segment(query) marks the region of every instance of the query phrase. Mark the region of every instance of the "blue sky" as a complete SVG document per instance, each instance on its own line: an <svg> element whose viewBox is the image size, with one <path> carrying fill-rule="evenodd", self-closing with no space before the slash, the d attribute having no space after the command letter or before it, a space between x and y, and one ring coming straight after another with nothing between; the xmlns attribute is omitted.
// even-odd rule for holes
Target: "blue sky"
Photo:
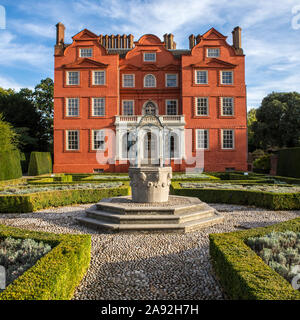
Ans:
<svg viewBox="0 0 300 320"><path fill-rule="evenodd" d="M0 86L6 88L12 87L18 90L23 87L33 88L42 78L53 77L53 49L56 35L55 26L56 22L63 22L66 27L66 42L70 43L73 35L86 28L97 34L124 34L132 33L136 40L145 33L153 33L163 39L163 33L173 33L178 48L188 48L188 35L193 34L202 34L213 27L228 37L228 43L232 43L231 30L238 25L242 28L242 44L246 57L246 78L248 97L248 108L259 106L262 98L267 94L273 91L300 91L300 0L195 0L150 0L146 1L136 0L76 0L72 1L60 0L20 0L16 1L6 0L0 0L0 4L6 11L6 28L0 30ZM1 9L0 11L0 28L1 28Z"/></svg>

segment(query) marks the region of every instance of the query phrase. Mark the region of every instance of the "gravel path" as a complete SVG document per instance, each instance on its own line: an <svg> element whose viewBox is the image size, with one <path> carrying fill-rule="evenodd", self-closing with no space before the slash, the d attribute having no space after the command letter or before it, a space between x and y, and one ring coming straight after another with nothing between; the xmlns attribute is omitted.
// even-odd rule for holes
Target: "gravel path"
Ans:
<svg viewBox="0 0 300 320"><path fill-rule="evenodd" d="M74 299L128 299L132 300L153 299L226 299L212 272L208 251L209 247L208 234L213 233L226 232L248 228L260 227L291 219L300 216L300 211L270 211L263 209L232 205L210 204L225 215L225 223L206 228L200 231L186 234L165 234L159 233L153 234L149 233L115 234L107 232L99 233L77 224L73 218L84 215L84 210L91 205L81 205L43 210L35 213L0 215L0 224L4 224L34 230L61 233L90 233L92 237L92 256L91 265L85 277L77 288Z"/></svg>

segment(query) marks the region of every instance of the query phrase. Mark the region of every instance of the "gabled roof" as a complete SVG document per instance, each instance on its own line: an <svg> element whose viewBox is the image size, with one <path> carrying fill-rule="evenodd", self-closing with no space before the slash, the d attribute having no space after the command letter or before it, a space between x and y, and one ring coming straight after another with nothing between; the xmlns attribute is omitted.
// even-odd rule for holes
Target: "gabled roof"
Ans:
<svg viewBox="0 0 300 320"><path fill-rule="evenodd" d="M208 39L222 39L226 40L227 38L227 36L225 36L218 31L214 28L213 27L210 29L205 33L201 36L201 38Z"/></svg>
<svg viewBox="0 0 300 320"><path fill-rule="evenodd" d="M99 38L100 37L87 29L85 29L81 31L72 37L73 40L95 40Z"/></svg>
<svg viewBox="0 0 300 320"><path fill-rule="evenodd" d="M109 65L108 64L104 64L100 62L96 61L86 58L81 58L83 59L78 59L78 60L72 63L63 65L63 66L61 67L70 69L77 68L81 68L98 67L105 68Z"/></svg>
<svg viewBox="0 0 300 320"><path fill-rule="evenodd" d="M238 65L232 64L230 63L216 58L212 58L204 61L201 61L195 64L191 64L190 66L194 68L202 67L209 68L216 68L220 67L225 68L234 68Z"/></svg>

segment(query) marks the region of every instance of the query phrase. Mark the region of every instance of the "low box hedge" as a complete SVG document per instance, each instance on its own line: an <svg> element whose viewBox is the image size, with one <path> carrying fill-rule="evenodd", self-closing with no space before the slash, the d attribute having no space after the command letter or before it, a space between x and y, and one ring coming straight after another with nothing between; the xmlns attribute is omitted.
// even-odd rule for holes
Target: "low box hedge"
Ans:
<svg viewBox="0 0 300 320"><path fill-rule="evenodd" d="M129 195L129 187L126 185L121 187L115 188L84 189L78 190L58 190L20 195L0 195L0 213L24 213L31 212L50 207L55 207L76 204L92 203L97 202L104 198L118 196Z"/></svg>
<svg viewBox="0 0 300 320"><path fill-rule="evenodd" d="M6 180L0 181L0 187L4 186L13 185L25 184L26 182L26 178L20 178L16 179Z"/></svg>
<svg viewBox="0 0 300 320"><path fill-rule="evenodd" d="M28 238L47 243L52 246L52 250L37 261L37 263L25 272L8 286L0 295L0 300L68 300L72 298L77 287L87 271L90 263L91 255L91 235L77 235L57 234L24 230L3 225L0 225L0 238L12 237L22 239Z"/></svg>
<svg viewBox="0 0 300 320"><path fill-rule="evenodd" d="M260 207L267 208L273 210L294 210L300 209L300 193L275 193L259 191L245 190L215 189L204 189L182 188L179 182L172 182L170 190L171 194L185 196L197 197L201 200L205 202L212 203L222 203L235 204L255 206Z"/></svg>
<svg viewBox="0 0 300 320"><path fill-rule="evenodd" d="M292 220L275 225L243 231L219 234L210 234L209 239L210 243L209 247L213 268L220 282L226 293L231 299L252 300L300 300L300 292L294 289L289 282L272 269L245 243L248 238L262 236L270 233L273 231L280 232L289 231L300 232L300 218Z"/></svg>
<svg viewBox="0 0 300 320"><path fill-rule="evenodd" d="M32 152L30 156L30 158L28 170L28 175L31 176L35 176L43 174L51 173L52 171L52 160L50 152Z"/></svg>

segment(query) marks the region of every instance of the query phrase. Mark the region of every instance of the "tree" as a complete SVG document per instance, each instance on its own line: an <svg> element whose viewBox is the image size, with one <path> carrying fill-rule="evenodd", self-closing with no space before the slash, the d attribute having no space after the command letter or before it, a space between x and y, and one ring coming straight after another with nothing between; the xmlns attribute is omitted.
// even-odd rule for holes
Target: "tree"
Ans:
<svg viewBox="0 0 300 320"><path fill-rule="evenodd" d="M257 120L256 117L256 110L255 108L251 108L248 112L247 114L247 118L248 136L248 148L249 152L253 152L256 148L256 142L254 138L254 132L252 127L253 123Z"/></svg>
<svg viewBox="0 0 300 320"><path fill-rule="evenodd" d="M262 148L265 150L269 148L274 149L285 147L295 147L300 146L300 94L296 92L284 93L279 93L273 92L264 98L260 107L256 111L256 116L257 120L252 123L251 128L254 133L253 137L257 144L257 147Z"/></svg>
<svg viewBox="0 0 300 320"><path fill-rule="evenodd" d="M16 133L20 134L19 145L20 149L24 152L29 152L38 150L41 151L47 150L48 145L46 131L46 125L43 120L32 101L29 100L22 95L24 93L17 93L13 92L8 94L0 94L0 112L3 113L4 120L8 122L13 126Z"/></svg>
<svg viewBox="0 0 300 320"><path fill-rule="evenodd" d="M8 123L4 121L4 117L0 112L0 153L15 150L18 143L18 136L11 125Z"/></svg>

